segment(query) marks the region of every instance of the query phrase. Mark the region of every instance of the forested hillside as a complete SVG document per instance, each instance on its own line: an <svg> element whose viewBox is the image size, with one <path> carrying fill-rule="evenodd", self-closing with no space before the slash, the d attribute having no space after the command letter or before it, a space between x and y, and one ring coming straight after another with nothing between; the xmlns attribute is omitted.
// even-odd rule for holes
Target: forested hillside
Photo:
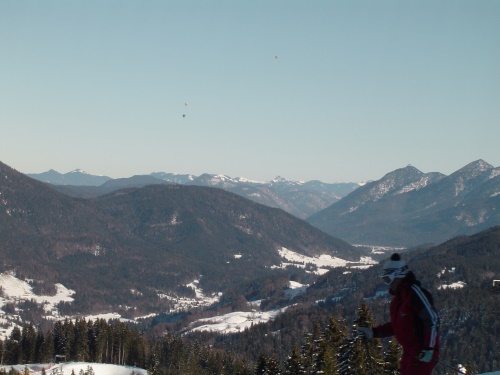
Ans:
<svg viewBox="0 0 500 375"><path fill-rule="evenodd" d="M182 323L168 323L133 325L115 322L77 320L44 324L37 329L32 325L13 330L9 338L0 344L3 364L48 360L54 354L65 355L67 360L105 362L134 365L149 369L152 374L290 374L370 374L396 374L400 348L394 340L373 340L366 343L358 337L354 328L358 324L378 325L388 319L388 298L379 279L381 264L366 270L334 270L325 275L303 295L294 305L272 322L255 326L239 334L219 335L212 333L198 333L179 336L174 332ZM463 364L469 373L493 371L500 367L500 349L496 333L500 331L500 322L497 315L500 310L500 296L492 286L492 281L499 278L500 262L500 227L495 227L472 236L460 237L433 248L416 250L403 255L424 286L433 293L441 318L442 363L437 366L436 374L447 374L447 365ZM464 285L455 289L450 285Z"/></svg>
<svg viewBox="0 0 500 375"><path fill-rule="evenodd" d="M435 247L413 251L403 255L425 287L433 293L441 318L441 357L443 362L465 364L471 373L492 371L500 368L500 345L496 339L500 330L498 315L500 308L500 295L492 286L493 280L500 279L500 227L495 227L475 235L459 237ZM210 336L214 346L244 353L250 361L259 361L259 354L274 359L283 366L295 348L307 347L309 338L317 331L316 335L326 335L332 324L338 325L343 333L344 349L347 344L356 346L356 337L352 328L359 318L359 309L365 304L377 325L388 320L389 296L383 292L388 288L380 281L381 264L366 270L357 270L336 269L321 277L307 292L296 299L297 305L266 325L257 326L242 334L227 336ZM385 339L378 351L381 356L389 356L388 350L394 350ZM340 361L340 347L335 347ZM206 334L203 340L207 340L210 335ZM445 369L441 367L442 375Z"/></svg>
<svg viewBox="0 0 500 375"><path fill-rule="evenodd" d="M278 251L283 247L306 256L318 256L324 254L354 261L359 260L362 251L339 239L332 237L303 221L281 210L264 206L220 189L196 186L156 185L121 190L95 199L76 199L63 194L0 163L0 273L14 271L20 279L29 280L41 292L53 295L56 282L75 291L74 302L60 306L60 313L68 315L117 311L127 318L173 310L175 299L194 296L194 289L185 287L196 280L206 296L218 296L241 284L264 278L284 277L289 280L294 273L311 282L318 276L303 269L286 270L279 267L282 259Z"/></svg>

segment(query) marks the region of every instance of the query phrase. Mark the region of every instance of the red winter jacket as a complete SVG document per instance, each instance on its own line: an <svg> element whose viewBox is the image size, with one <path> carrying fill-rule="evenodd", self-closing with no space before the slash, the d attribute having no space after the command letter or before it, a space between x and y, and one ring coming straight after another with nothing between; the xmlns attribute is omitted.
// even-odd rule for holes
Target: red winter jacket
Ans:
<svg viewBox="0 0 500 375"><path fill-rule="evenodd" d="M395 335L403 350L403 356L409 359L416 359L421 350L428 349L434 349L434 358L438 359L439 345L439 338L438 334L439 322L438 315L433 305L433 300L431 294L420 286L413 273L409 272L395 293L390 306L390 310L391 322L373 328L374 337L381 338Z"/></svg>

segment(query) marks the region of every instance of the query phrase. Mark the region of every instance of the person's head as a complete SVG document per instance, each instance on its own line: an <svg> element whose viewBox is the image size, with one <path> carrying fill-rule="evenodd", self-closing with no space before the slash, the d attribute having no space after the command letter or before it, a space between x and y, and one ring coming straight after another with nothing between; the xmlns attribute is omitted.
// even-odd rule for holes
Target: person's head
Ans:
<svg viewBox="0 0 500 375"><path fill-rule="evenodd" d="M383 272L381 277L385 283L389 285L392 290L399 285L400 281L406 277L409 271L409 269L405 261L401 259L400 255L396 253L391 256L390 260L385 263L383 268Z"/></svg>

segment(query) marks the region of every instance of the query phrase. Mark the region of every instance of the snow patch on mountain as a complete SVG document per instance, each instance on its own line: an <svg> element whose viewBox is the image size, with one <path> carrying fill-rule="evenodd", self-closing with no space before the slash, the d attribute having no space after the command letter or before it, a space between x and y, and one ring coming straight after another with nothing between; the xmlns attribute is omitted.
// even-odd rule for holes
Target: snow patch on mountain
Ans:
<svg viewBox="0 0 500 375"><path fill-rule="evenodd" d="M24 281L17 278L14 272L5 272L0 275L0 284L1 288L0 299L0 338L5 338L9 336L15 326L22 328L22 322L18 315L10 316L2 309L7 303L18 303L22 301L29 301L33 300L37 303L42 304L46 314L45 319L57 319L61 318L58 310L56 307L59 302L74 302L73 296L76 292L69 289L60 284L56 284L57 293L53 296L40 296L35 294L32 287L28 281Z"/></svg>
<svg viewBox="0 0 500 375"><path fill-rule="evenodd" d="M425 187L426 186L430 183L431 179L427 176L423 176L420 180L416 181L413 182L405 186L395 193L396 194L400 194L407 193L414 190L418 190Z"/></svg>
<svg viewBox="0 0 500 375"><path fill-rule="evenodd" d="M285 295L286 295L291 299L292 299L299 294L305 292L308 286L294 281L290 281L289 284L289 289L285 290Z"/></svg>
<svg viewBox="0 0 500 375"><path fill-rule="evenodd" d="M358 247L368 248L371 249L371 253L377 255L384 254L388 252L400 252L405 250L407 248L401 247L379 246L360 244L353 244L353 246ZM362 257L362 261L363 261L368 264L375 264L378 263L371 258L367 257L366 257Z"/></svg>
<svg viewBox="0 0 500 375"><path fill-rule="evenodd" d="M290 266L293 266L306 269L307 265L315 269L307 272L321 275L329 271L329 269L337 267L345 267L348 262L340 258L333 257L325 254L315 257L310 257L290 250L283 247L278 250L279 255L287 261L271 267L274 268L278 268L285 269Z"/></svg>
<svg viewBox="0 0 500 375"><path fill-rule="evenodd" d="M262 184L265 182L254 180L253 180L243 177L238 177L234 179L234 180L238 182L250 184Z"/></svg>
<svg viewBox="0 0 500 375"><path fill-rule="evenodd" d="M230 313L223 315L200 319L190 324L190 329L186 332L196 332L211 331L225 334L241 332L255 324L265 323L275 318L279 314L285 311L289 307L285 307L280 309L271 311L261 312L256 311L246 312L239 311Z"/></svg>
<svg viewBox="0 0 500 375"><path fill-rule="evenodd" d="M72 302L75 300L71 296L75 294L75 291L68 289L61 284L55 284L57 291L55 296L39 296L34 293L31 285L26 281L21 280L16 277L14 272L7 272L0 274L0 284L2 287L3 293L3 297L0 297L0 307L3 307L7 303L22 300L35 300L36 303L43 304L45 312L58 315L58 312L55 306L60 302Z"/></svg>
<svg viewBox="0 0 500 375"><path fill-rule="evenodd" d="M85 171L86 170L80 169L76 169L67 173L69 174L73 173L86 174L90 174Z"/></svg>
<svg viewBox="0 0 500 375"><path fill-rule="evenodd" d="M283 247L278 250L279 255L287 261L281 262L280 265L275 265L270 268L277 269L275 268L284 269L290 266L300 267L298 268L310 269L306 272L322 275L329 271L330 269L340 267L365 268L377 263L372 258L368 257L364 257L358 262L352 262L326 254L324 254L317 256L311 257L295 252Z"/></svg>
<svg viewBox="0 0 500 375"><path fill-rule="evenodd" d="M462 212L457 216L454 217L458 220L456 221L462 221L466 224L465 225L470 227L478 225L484 222L485 222L488 217L488 211L484 209L477 214L477 217L473 217L469 214L465 212Z"/></svg>
<svg viewBox="0 0 500 375"><path fill-rule="evenodd" d="M465 287L466 285L467 284L461 281L459 281L449 284L444 284L439 286L438 288L439 290L450 289L460 289Z"/></svg>
<svg viewBox="0 0 500 375"><path fill-rule="evenodd" d="M192 308L204 307L212 305L214 303L218 302L223 293L216 293L209 296L206 296L203 291L199 286L199 280L195 280L192 282L184 286L186 286L193 289L195 293L195 298L182 297L169 295L160 291L157 292L159 298L167 299L173 303L173 307L167 313L172 313L182 311L187 311Z"/></svg>

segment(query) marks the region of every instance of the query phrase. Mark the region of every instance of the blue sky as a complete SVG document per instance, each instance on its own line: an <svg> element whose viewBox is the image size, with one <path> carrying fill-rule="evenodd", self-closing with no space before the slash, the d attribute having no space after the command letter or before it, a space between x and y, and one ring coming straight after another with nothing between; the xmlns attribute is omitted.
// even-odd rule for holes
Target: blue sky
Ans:
<svg viewBox="0 0 500 375"><path fill-rule="evenodd" d="M79 168L115 178L161 171L192 174L215 173L266 181L280 175L291 180L321 180L327 182L355 182L379 179L387 172L411 164L422 171L449 174L472 161L482 159L497 167L500 161L500 0L376 0L325 0L181 1L127 0L45 1L0 0L0 161L24 173L38 173L53 169L63 173Z"/></svg>

